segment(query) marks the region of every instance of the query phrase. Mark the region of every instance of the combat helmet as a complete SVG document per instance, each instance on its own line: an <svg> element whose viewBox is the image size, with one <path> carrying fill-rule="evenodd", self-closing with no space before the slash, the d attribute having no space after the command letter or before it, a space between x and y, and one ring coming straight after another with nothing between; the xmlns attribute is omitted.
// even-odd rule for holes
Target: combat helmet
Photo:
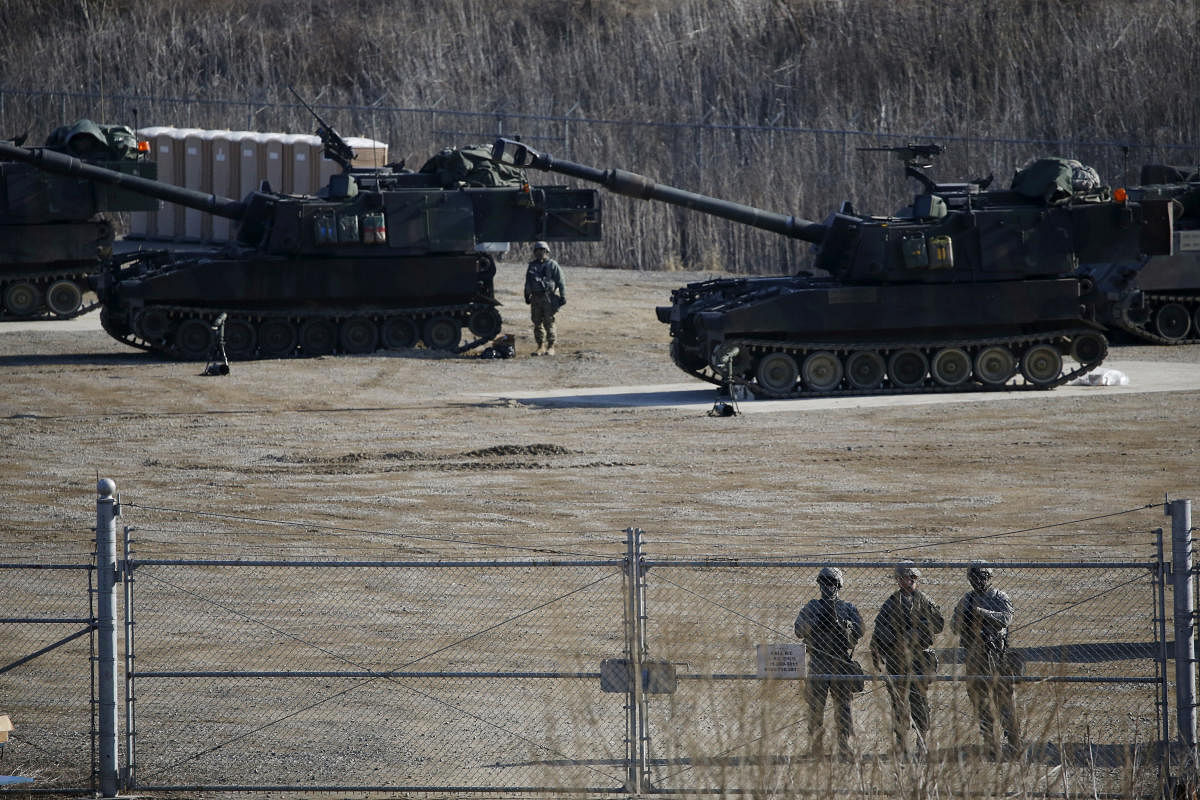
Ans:
<svg viewBox="0 0 1200 800"><path fill-rule="evenodd" d="M836 567L824 567L819 572L816 579L818 584L825 583L833 584L840 588L844 585L843 571Z"/></svg>

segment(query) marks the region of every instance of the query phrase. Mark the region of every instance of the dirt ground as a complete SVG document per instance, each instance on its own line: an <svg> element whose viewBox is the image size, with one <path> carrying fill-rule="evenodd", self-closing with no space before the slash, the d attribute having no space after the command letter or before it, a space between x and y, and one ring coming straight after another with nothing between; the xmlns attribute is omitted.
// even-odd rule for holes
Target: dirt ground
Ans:
<svg viewBox="0 0 1200 800"><path fill-rule="evenodd" d="M369 356L235 363L228 377L203 377L201 364L169 362L127 348L101 333L95 314L70 323L0 326L0 474L6 495L0 509L5 561L80 563L92 549L96 477L116 479L140 558L501 559L621 555L627 527L644 528L647 555L729 559L757 556L842 560L1150 558L1164 498L1200 497L1200 389L1147 393L1096 388L919 402L787 401L735 417L709 417L703 404L686 408L630 403L556 404L529 400L546 391L681 384L690 380L668 360L668 329L653 316L673 288L703 275L567 268L569 303L561 314L558 356L534 359L526 309L518 295L523 265L503 264L497 281L508 330L517 334L518 357L509 361L442 356L420 350ZM265 751L255 740L178 775L158 746L203 751L206 743L172 740L179 714L210 715L205 697L224 696L224 684L181 712L180 698L145 692L140 709L151 780L286 782L313 771L312 781L327 780L342 767L310 764L307 751L288 747L288 763L259 770ZM362 589L312 609L304 582L291 593L222 579L218 591L232 605L279 616L272 629L292 626L333 653L349 648L347 610L365 603ZM187 638L190 599L154 601L140 581L147 608L165 610L162 632L141 620L142 649L175 641L173 656L211 666L210 635ZM474 603L453 605L426 581L382 592L393 603L439 605L422 625L446 621L456 639L478 625ZM463 756L459 736L420 770L396 755L383 782L444 781L461 784L494 777L441 775L440 764L491 763L496 754ZM775 640L789 640L794 598L812 589L789 574L751 588L755 615L771 610ZM1115 347L1110 360L1196 369L1200 348ZM68 759L67 785L85 758L86 694L79 684L61 689L73 709L75 755L46 761L52 777ZM620 655L619 610L608 610L597 642L564 633L565 651ZM443 632L409 630L411 616L359 621L389 644L409 633L421 653ZM1128 600L1133 620L1095 626L1139 639L1152 616L1142 588ZM1110 703L1093 687L1073 693L1072 724L1085 725ZM1069 602L1096 589L1064 584L1059 573L1044 575L1032 595ZM858 594L880 600L886 576L869 570L851 574ZM1048 630L1026 633L1027 643L1080 640L1080 633ZM359 737L345 747L361 763L385 743ZM1091 731L1118 745L1139 737L1102 724ZM497 697L497 716L509 714L527 686ZM520 585L514 608L535 607L537 586ZM1151 714L1146 692L1113 712ZM276 713L244 702L242 724ZM238 664L249 663L257 638L227 636L247 651ZM514 640L501 636L494 647L504 668ZM689 591L703 593L715 577L701 569ZM698 620L694 644L709 642L714 632ZM717 652L744 656L748 645L738 639ZM485 658L480 639L458 657ZM444 572L446 593L460 591L455 572ZM55 734L48 717L30 744ZM389 717L371 721L370 732L399 724ZM379 644L387 665L407 662ZM679 593L675 610L684 617L690 594ZM547 698L527 698L537 720ZM325 748L321 758L346 758L346 750ZM755 626L725 636L763 637ZM47 697L45 685L33 685L25 697ZM1030 692L1023 705L1055 703ZM301 702L261 696L282 709ZM883 723L862 723L878 740ZM757 572L728 581L763 581ZM529 639L542 645L553 626ZM313 668L306 655L288 666ZM618 725L610 749L621 751Z"/></svg>
<svg viewBox="0 0 1200 800"><path fill-rule="evenodd" d="M313 534L283 536L279 542L306 554L353 555L357 550L434 553L449 558L558 552L612 554L622 551L625 527L641 527L654 553L805 556L827 553L887 557L898 547L925 558L1073 557L1084 547L1148 555L1149 530L1169 524L1158 509L1074 523L1174 498L1200 497L1200 390L1145 394L1022 392L988 402L813 409L814 401L791 401L779 412L716 419L696 410L617 405L557 408L512 399L526 392L549 389L681 383L690 380L669 361L667 327L654 319L654 305L667 303L670 289L701 275L566 267L570 302L561 313L558 356L534 359L526 309L518 294L522 264L502 264L497 280L506 330L517 334L517 359L503 360L435 356L422 350L369 356L237 363L227 377L203 377L200 364L169 362L129 349L100 332L94 314L70 325L0 326L0 472L7 494L0 512L9 554L24 559L88 543L96 474L117 480L131 525L139 522L137 506L214 511L237 517L310 523ZM1178 348L1115 347L1109 359L1200 363L1200 346ZM1071 523L1044 531L953 546L956 540L1023 530L1051 523ZM239 544L226 535L211 546L237 552Z"/></svg>

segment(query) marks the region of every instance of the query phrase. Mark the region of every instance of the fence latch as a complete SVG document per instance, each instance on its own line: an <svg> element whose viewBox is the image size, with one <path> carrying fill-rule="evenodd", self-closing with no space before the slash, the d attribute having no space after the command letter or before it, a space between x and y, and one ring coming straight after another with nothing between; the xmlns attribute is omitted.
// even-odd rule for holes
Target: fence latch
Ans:
<svg viewBox="0 0 1200 800"><path fill-rule="evenodd" d="M677 687L677 677L675 665L668 661L645 660L641 662L642 672L642 692L649 694L673 694ZM602 659L600 672L601 680L601 691L608 693L630 693L633 689L631 662L626 658Z"/></svg>

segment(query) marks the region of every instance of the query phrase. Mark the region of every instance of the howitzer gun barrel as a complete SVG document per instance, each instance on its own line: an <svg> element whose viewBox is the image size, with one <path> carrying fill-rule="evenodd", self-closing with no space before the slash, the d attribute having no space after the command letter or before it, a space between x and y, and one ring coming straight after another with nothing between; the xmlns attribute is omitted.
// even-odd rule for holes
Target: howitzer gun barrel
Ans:
<svg viewBox="0 0 1200 800"><path fill-rule="evenodd" d="M69 176L73 176L99 183L111 185L137 193L234 220L241 220L247 208L244 202L198 191L103 168L57 152L40 148L26 148L0 142L0 157L29 164L44 171Z"/></svg>
<svg viewBox="0 0 1200 800"><path fill-rule="evenodd" d="M613 192L638 199L657 200L691 209L793 238L820 244L825 238L827 227L819 223L718 199L657 183L642 175L618 169L601 169L555 158L535 150L520 142L501 138L493 146L493 160L520 168L531 168L562 174L601 185Z"/></svg>

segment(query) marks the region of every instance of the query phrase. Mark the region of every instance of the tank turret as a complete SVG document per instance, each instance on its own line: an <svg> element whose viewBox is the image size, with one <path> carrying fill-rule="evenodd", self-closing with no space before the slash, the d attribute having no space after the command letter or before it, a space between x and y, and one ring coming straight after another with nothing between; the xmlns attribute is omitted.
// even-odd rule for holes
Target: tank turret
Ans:
<svg viewBox="0 0 1200 800"><path fill-rule="evenodd" d="M1106 186L1076 186L1058 159L1047 159L1004 190L990 190L991 179L939 184L924 173L920 162L941 152L928 144L889 149L906 160L906 172L923 186L911 204L895 215L875 216L856 213L848 202L818 223L683 191L622 170L602 170L553 158L518 142L502 139L493 144L493 158L503 163L567 174L634 198L659 200L812 243L814 272L789 277L727 278L689 284L673 292L671 305L657 308L658 319L671 326L673 361L687 373L718 384L739 384L762 396L783 397L838 393L1042 389L1056 387L1102 363L1108 344L1089 295L1094 287L1076 272L1081 263L1105 258L1139 267L1148 255L1171 252L1172 207L1169 201L1113 199Z"/></svg>
<svg viewBox="0 0 1200 800"><path fill-rule="evenodd" d="M500 334L502 321L494 294L492 243L544 240L593 241L600 237L600 211L596 190L531 185L518 175L485 187L478 181L394 168L355 170L347 164L316 196L283 195L264 184L241 201L109 170L60 153L0 144L0 157L23 161L41 170L81 179L236 220L236 240L222 249L195 253L147 253L129 266L116 265L95 279L105 330L126 344L180 358L200 361L208 357L214 340L213 321L225 313L225 348L232 359L369 352L379 348L424 346L453 351L480 344ZM476 338L461 346L464 327ZM341 141L331 129L327 148Z"/></svg>
<svg viewBox="0 0 1200 800"><path fill-rule="evenodd" d="M94 304L85 305L89 276L97 272L111 253L114 235L113 223L103 215L109 212L146 210L154 200L71 177L48 173L22 162L0 160L0 320L47 317L63 319L77 316L93 308ZM119 125L106 126L84 119L57 129L47 138L45 147L120 172L154 178L157 169L129 127Z"/></svg>

